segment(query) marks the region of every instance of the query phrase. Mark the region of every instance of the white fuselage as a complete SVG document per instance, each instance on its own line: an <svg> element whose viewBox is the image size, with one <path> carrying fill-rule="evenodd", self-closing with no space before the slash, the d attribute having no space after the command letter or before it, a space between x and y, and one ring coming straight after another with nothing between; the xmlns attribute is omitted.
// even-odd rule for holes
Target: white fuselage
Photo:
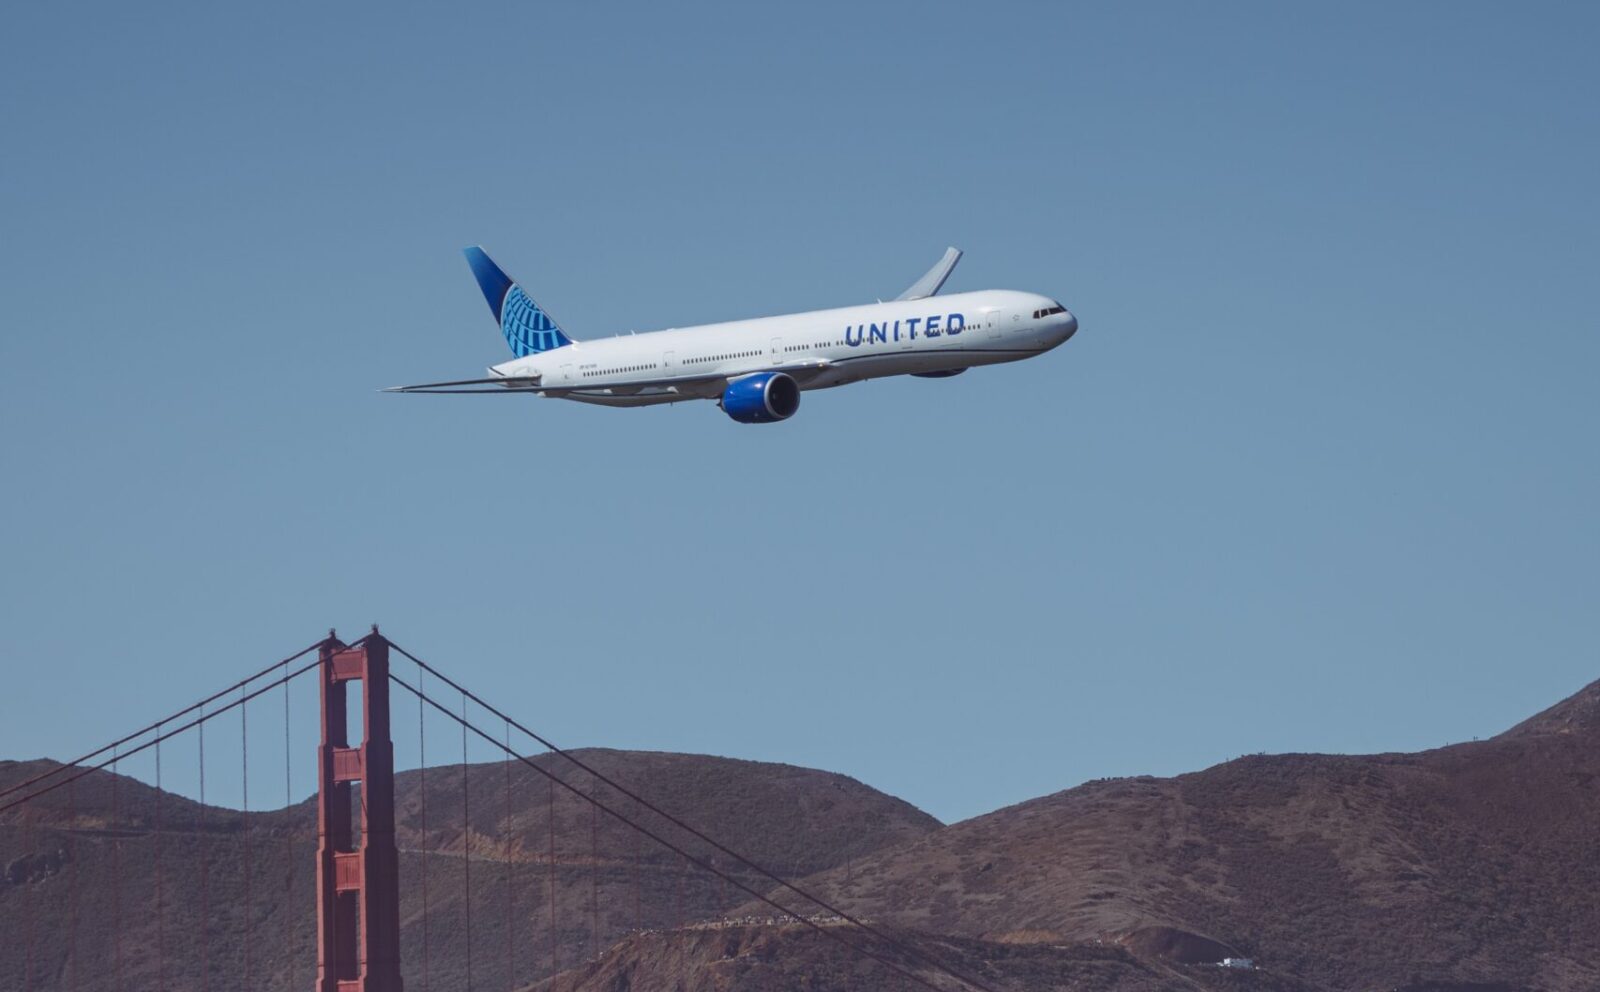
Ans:
<svg viewBox="0 0 1600 992"><path fill-rule="evenodd" d="M585 341L492 366L495 376L536 376L548 395L607 405L634 406L720 396L728 381L764 371L786 370L806 391L891 375L948 372L1031 357L1060 345L1076 331L1077 320L1052 299L1039 294L1002 290L988 290L672 329Z"/></svg>

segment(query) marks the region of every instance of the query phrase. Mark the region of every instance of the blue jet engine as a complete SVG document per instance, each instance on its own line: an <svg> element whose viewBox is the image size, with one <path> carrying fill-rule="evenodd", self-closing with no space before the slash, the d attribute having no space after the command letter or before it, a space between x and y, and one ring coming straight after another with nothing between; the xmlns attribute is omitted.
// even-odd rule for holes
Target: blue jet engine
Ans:
<svg viewBox="0 0 1600 992"><path fill-rule="evenodd" d="M722 396L719 405L735 421L748 424L777 422L787 419L798 410L801 394L799 386L791 376L780 372L771 372L744 377L729 384Z"/></svg>

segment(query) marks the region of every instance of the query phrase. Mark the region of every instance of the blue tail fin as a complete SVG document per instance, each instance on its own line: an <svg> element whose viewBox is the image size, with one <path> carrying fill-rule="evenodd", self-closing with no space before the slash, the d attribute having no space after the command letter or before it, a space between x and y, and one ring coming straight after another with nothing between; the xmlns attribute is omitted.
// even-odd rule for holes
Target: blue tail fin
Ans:
<svg viewBox="0 0 1600 992"><path fill-rule="evenodd" d="M479 246L464 248L464 253L476 279L514 355L520 357L547 351L571 344L571 340L546 312L499 268Z"/></svg>

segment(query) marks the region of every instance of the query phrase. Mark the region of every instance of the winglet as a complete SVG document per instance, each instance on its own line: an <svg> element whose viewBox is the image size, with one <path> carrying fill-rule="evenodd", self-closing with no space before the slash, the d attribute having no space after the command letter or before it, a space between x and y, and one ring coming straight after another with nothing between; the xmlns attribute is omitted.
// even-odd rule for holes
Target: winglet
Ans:
<svg viewBox="0 0 1600 992"><path fill-rule="evenodd" d="M951 273L963 254L957 247L948 247L942 258L918 280L896 298L901 301L922 299L936 295Z"/></svg>

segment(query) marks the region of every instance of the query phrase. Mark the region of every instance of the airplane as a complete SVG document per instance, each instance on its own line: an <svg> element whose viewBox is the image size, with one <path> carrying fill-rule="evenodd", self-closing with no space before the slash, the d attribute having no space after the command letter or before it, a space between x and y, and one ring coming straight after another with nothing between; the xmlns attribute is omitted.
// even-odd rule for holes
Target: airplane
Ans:
<svg viewBox="0 0 1600 992"><path fill-rule="evenodd" d="M423 393L531 394L615 407L647 406L693 400L713 400L736 422L747 424L784 421L798 412L801 392L901 374L927 378L950 377L974 367L1028 359L1057 347L1073 336L1079 326L1075 316L1054 299L1030 292L987 290L936 297L963 253L952 246L930 270L892 301L579 341L573 339L477 245L463 250L471 270L515 357L489 368L490 377L391 387L384 392Z"/></svg>

